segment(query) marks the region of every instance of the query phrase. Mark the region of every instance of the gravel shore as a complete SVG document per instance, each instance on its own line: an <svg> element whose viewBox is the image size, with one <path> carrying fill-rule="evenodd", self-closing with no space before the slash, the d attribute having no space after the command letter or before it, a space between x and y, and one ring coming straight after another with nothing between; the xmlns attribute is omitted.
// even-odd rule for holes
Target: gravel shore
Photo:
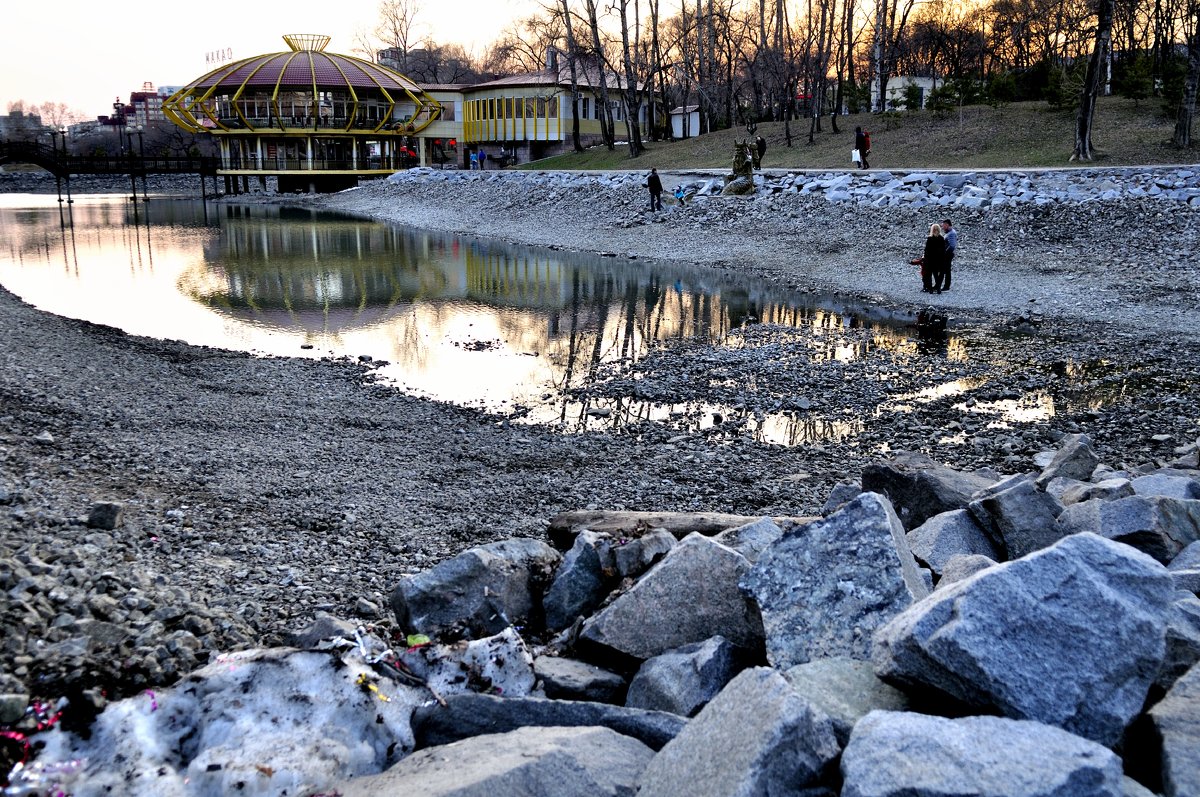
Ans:
<svg viewBox="0 0 1200 797"><path fill-rule="evenodd" d="M166 682L222 650L280 642L319 611L389 625L386 596L402 574L418 571L473 544L516 535L544 537L548 520L559 511L588 507L800 515L817 513L834 484L857 480L863 465L897 450L920 450L954 467L1022 471L1066 432L1085 431L1113 467L1160 463L1200 435L1200 358L1190 340L1200 318L1197 274L1200 210L1151 199L954 212L961 239L952 292L927 297L907 259L917 254L927 225L944 213L835 204L798 194L754 200L716 198L650 215L637 189L522 190L518 180L484 180L461 184L379 182L342 194L294 201L472 236L705 265L759 275L800 291L840 291L870 304L912 311L929 304L948 314L960 350L926 353L915 346L844 360L820 356L810 335L765 325L738 332L737 346L664 345L633 368L615 369L592 390L599 395L727 404L744 414L689 431L650 421L628 423L618 432L568 434L409 396L374 381L370 367L356 362L270 359L147 339L41 313L0 290L0 661L0 692L52 697L102 685L110 697ZM799 423L843 427L837 436L788 448L755 442L745 422L780 407L795 409ZM89 525L88 513L99 500L123 504L123 520L112 530ZM822 344L867 347L869 330L834 329ZM696 176L667 174L667 184Z"/></svg>

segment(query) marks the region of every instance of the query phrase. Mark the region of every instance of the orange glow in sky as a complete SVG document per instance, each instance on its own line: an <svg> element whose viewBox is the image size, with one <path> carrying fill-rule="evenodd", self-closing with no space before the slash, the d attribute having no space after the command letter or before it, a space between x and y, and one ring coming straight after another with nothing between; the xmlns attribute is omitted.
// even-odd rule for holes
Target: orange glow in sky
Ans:
<svg viewBox="0 0 1200 797"><path fill-rule="evenodd" d="M372 32L378 21L379 0L337 0L333 2L304 1L283 3L237 0L207 0L184 4L129 0L110 4L88 0L47 0L6 4L3 43L0 47L0 114L14 101L23 100L28 104L62 102L90 118L110 113L116 96L124 102L147 81L159 86L181 86L220 65L205 60L211 52L231 52L234 60L287 49L281 37L290 33L314 33L332 36L328 51L358 56L356 32ZM418 39L430 36L439 44L458 43L479 56L513 20L530 15L537 7L535 0L462 0L452 3L418 0Z"/></svg>

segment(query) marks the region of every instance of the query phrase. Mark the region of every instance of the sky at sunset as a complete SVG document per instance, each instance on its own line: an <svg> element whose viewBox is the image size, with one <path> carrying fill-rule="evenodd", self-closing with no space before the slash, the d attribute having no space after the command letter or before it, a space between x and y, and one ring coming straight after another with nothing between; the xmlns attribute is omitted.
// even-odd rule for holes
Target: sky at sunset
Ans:
<svg viewBox="0 0 1200 797"><path fill-rule="evenodd" d="M378 0L351 0L268 2L261 0L204 0L182 3L129 0L108 3L91 0L26 0L6 4L0 60L0 114L16 99L31 104L61 101L89 118L110 113L117 95L124 101L146 81L159 85L182 85L221 65L205 61L209 53L232 51L233 60L286 50L282 34L314 33L332 36L328 51L354 55L356 30L372 31L378 20ZM422 0L416 21L423 34L431 34L438 43L459 43L478 56L512 20L537 8L536 0Z"/></svg>

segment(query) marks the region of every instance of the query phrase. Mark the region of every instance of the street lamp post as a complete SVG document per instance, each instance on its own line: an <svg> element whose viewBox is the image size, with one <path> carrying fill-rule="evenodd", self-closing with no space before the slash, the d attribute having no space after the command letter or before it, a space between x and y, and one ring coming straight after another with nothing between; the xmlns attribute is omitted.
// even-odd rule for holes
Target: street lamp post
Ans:
<svg viewBox="0 0 1200 797"><path fill-rule="evenodd" d="M64 161L65 159L65 128L61 128L57 130L51 127L49 134L52 140L52 148L55 161L58 161L58 135L63 134L64 138L63 142L64 146ZM56 190L59 203L63 201L60 169L56 169L55 173L56 183Z"/></svg>
<svg viewBox="0 0 1200 797"><path fill-rule="evenodd" d="M148 202L146 165L143 135L144 127L141 123L136 126L136 131L139 141L139 154L141 165L143 188L143 202Z"/></svg>
<svg viewBox="0 0 1200 797"><path fill-rule="evenodd" d="M136 179L135 160L135 154L132 145L132 138L133 130L132 126L126 125L125 130L126 145L128 156L127 161L131 183L131 195L130 199L136 204L137 198Z"/></svg>

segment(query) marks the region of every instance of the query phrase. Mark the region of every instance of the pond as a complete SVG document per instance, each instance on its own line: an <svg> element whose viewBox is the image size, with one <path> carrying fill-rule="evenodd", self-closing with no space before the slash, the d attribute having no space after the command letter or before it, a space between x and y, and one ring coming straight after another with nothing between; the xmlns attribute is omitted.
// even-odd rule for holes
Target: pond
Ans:
<svg viewBox="0 0 1200 797"><path fill-rule="evenodd" d="M232 204L156 198L144 203L106 195L77 197L71 206L41 195L0 195L0 284L29 303L49 312L119 328L133 334L273 356L371 358L380 377L410 393L574 430L618 426L633 420L693 418L696 426L723 408L664 405L645 402L600 403L578 397L606 365L635 363L656 345L697 338L718 344L744 324L769 323L810 330L867 329L850 344L833 335L822 356L846 361L869 356L873 351L915 348L914 319L831 296L790 293L763 281L701 268L667 267L624 258L524 247L413 229L340 214L258 204ZM852 434L855 424L806 424L790 413L758 418L755 436L766 442L791 444ZM937 342L940 356L964 356L953 334Z"/></svg>

